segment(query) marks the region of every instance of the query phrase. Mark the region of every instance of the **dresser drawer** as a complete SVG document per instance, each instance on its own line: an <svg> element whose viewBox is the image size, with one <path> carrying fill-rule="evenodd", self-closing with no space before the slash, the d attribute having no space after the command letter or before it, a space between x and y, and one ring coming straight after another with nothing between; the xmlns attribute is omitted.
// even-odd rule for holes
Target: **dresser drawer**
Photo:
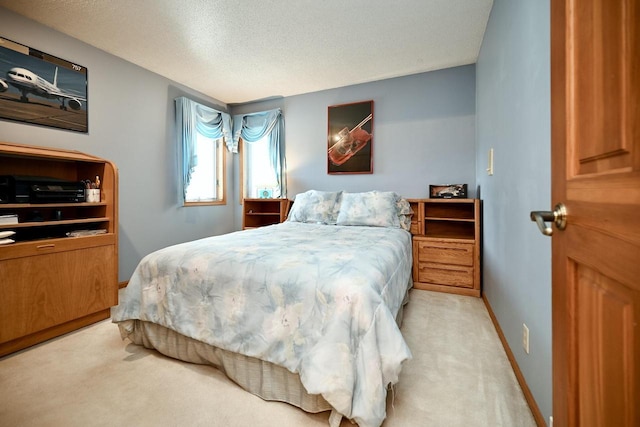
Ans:
<svg viewBox="0 0 640 427"><path fill-rule="evenodd" d="M442 264L426 263L419 263L418 268L418 282L460 287L469 288L473 288L474 282L473 267L458 266Z"/></svg>
<svg viewBox="0 0 640 427"><path fill-rule="evenodd" d="M474 266L473 243L442 242L426 240L418 240L418 261L423 262L447 264L451 264L461 266Z"/></svg>
<svg viewBox="0 0 640 427"><path fill-rule="evenodd" d="M17 242L9 245L0 245L0 261L33 256L77 250L110 245L115 247L116 243L116 234L108 233L103 235L80 237L66 237L34 241Z"/></svg>

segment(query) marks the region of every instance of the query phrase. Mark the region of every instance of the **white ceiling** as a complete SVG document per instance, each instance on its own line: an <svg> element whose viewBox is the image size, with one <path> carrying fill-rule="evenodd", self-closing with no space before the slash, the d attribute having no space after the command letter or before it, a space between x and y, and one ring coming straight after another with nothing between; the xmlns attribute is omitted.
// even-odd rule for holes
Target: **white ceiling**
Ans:
<svg viewBox="0 0 640 427"><path fill-rule="evenodd" d="M474 63L477 59L493 0L156 0L0 0L0 5L38 22L228 104L239 103L280 96L288 96ZM72 52L64 59L75 60Z"/></svg>

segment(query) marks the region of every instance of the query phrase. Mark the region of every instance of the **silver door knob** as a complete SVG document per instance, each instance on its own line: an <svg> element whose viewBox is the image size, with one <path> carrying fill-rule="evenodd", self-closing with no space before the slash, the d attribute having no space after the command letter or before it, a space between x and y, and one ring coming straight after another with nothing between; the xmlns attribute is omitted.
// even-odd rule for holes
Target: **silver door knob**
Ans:
<svg viewBox="0 0 640 427"><path fill-rule="evenodd" d="M546 222L553 222L559 230L563 230L566 228L567 212L565 205L563 203L559 203L555 206L554 211L532 211L530 214L530 220L536 222L543 235L550 236L554 233L551 225L547 225Z"/></svg>

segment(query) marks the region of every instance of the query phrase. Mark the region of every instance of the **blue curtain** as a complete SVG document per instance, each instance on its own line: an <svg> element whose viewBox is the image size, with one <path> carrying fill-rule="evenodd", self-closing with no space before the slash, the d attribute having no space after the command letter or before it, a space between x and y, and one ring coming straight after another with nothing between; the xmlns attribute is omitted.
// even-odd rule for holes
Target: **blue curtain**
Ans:
<svg viewBox="0 0 640 427"><path fill-rule="evenodd" d="M184 97L175 98L176 114L176 123L179 145L182 151L179 157L182 161L181 168L183 177L182 194L182 201L184 201L185 194L191 179L192 172L197 165L196 131L206 137L214 139L224 138L228 149L232 151L233 144L231 120L231 116L227 113L221 112Z"/></svg>
<svg viewBox="0 0 640 427"><path fill-rule="evenodd" d="M270 160L270 164L276 177L279 193L275 197L286 197L287 190L286 177L286 163L284 153L284 120L280 109L276 109L267 111L242 115L237 115L233 117L233 145L232 152L237 152L238 143L241 137L245 143L252 143L268 137Z"/></svg>

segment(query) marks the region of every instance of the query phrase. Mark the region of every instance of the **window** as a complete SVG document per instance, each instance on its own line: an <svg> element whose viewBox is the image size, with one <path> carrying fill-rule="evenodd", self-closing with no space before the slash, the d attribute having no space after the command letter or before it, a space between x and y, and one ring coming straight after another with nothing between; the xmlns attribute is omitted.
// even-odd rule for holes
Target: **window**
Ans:
<svg viewBox="0 0 640 427"><path fill-rule="evenodd" d="M231 143L231 116L227 113L221 112L184 97L179 97L175 99L176 112L177 146L180 164L181 184L179 190L179 197L183 202L184 206L226 204L226 157L225 144Z"/></svg>
<svg viewBox="0 0 640 427"><path fill-rule="evenodd" d="M225 166L225 152L222 138L218 139L208 138L196 131L196 164L192 171L191 180L186 188L185 197L185 205L220 204L225 202L224 180Z"/></svg>
<svg viewBox="0 0 640 427"><path fill-rule="evenodd" d="M286 165L284 141L284 119L280 109L266 111L233 116L234 150L240 152L240 185L241 199L248 198L275 198L286 197L287 192L286 173Z"/></svg>
<svg viewBox="0 0 640 427"><path fill-rule="evenodd" d="M269 148L269 137L264 137L258 141L250 143L242 141L240 146L242 151L243 173L242 179L243 185L243 196L246 198L275 198L280 197L276 174L271 164Z"/></svg>

